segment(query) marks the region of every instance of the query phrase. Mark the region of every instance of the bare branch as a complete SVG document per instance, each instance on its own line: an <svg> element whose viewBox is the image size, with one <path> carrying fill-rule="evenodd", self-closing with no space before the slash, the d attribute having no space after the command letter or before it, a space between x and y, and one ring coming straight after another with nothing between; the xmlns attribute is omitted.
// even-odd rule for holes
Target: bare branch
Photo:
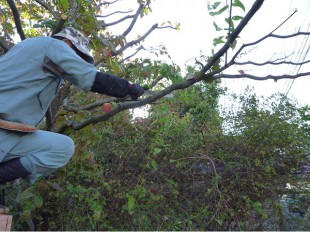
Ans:
<svg viewBox="0 0 310 232"><path fill-rule="evenodd" d="M266 35L256 41L247 44L243 44L233 56L231 59L231 61L227 63L222 67L216 71L208 74L211 74L204 77L202 78L205 79L208 77L211 77L217 74L222 72L232 65L237 64L237 63L235 60L237 56L241 53L244 48L255 45L270 37L280 38L284 39L294 37L301 35L310 35L310 32L299 32L289 35L274 35L273 32L274 32L281 26L296 13L296 11L293 13L286 19L275 29L273 31ZM293 64L295 63L290 62ZM240 25L237 27L238 28ZM302 64L304 63L299 63Z"/></svg>
<svg viewBox="0 0 310 232"><path fill-rule="evenodd" d="M160 26L156 28L159 29L164 29L168 28L175 29L176 31L177 28L170 25L171 26Z"/></svg>
<svg viewBox="0 0 310 232"><path fill-rule="evenodd" d="M249 65L262 66L270 64L271 65L280 65L284 64L295 65L303 65L309 63L310 63L310 60L302 62L298 63L289 61L283 61L279 62L269 61L262 63L258 63L250 61L244 62L234 62L235 65Z"/></svg>
<svg viewBox="0 0 310 232"><path fill-rule="evenodd" d="M109 2L105 1L101 3L99 3L97 7L99 7L99 8L104 5L108 5L113 4L119 1L120 0L117 0Z"/></svg>
<svg viewBox="0 0 310 232"><path fill-rule="evenodd" d="M145 48L141 45L137 50L136 48L136 51L132 54L121 60L120 59L120 63L123 63L124 61L129 59L137 54L140 50L144 49Z"/></svg>
<svg viewBox="0 0 310 232"><path fill-rule="evenodd" d="M112 26L117 24L121 22L134 17L134 15L130 15L126 16L116 21L110 23L106 23L103 21L101 21L99 22L101 27L103 28L104 27Z"/></svg>
<svg viewBox="0 0 310 232"><path fill-rule="evenodd" d="M273 35L273 33L279 28L293 16L296 12L295 10L290 16L286 19L275 29L265 36L264 36L258 40L254 42L246 44L243 44L238 50L232 58L231 60L233 61L238 56L242 50L246 47L252 46L261 42L266 39L272 35L275 37L277 36ZM295 36L297 36L297 33L296 33L292 35L291 35L288 37L287 38Z"/></svg>
<svg viewBox="0 0 310 232"><path fill-rule="evenodd" d="M287 35L279 35L271 34L267 37L271 37L283 39L288 38L295 37L301 35L310 35L310 32L298 32L293 34Z"/></svg>
<svg viewBox="0 0 310 232"><path fill-rule="evenodd" d="M132 29L136 22L138 17L140 14L144 6L143 4L140 4L138 10L137 10L135 15L129 27L124 31L122 35L124 36L128 35L128 34Z"/></svg>
<svg viewBox="0 0 310 232"><path fill-rule="evenodd" d="M128 43L115 52L116 56L118 54L120 54L129 47L130 47L141 42L142 41L148 36L152 33L151 32L155 30L158 26L158 24L154 24L145 34L136 40L134 40Z"/></svg>
<svg viewBox="0 0 310 232"><path fill-rule="evenodd" d="M261 77L248 74L238 75L221 74L214 76L214 79L219 79L224 78L235 79L246 78L254 80L261 81L265 80L272 79L276 81L282 79L296 79L300 77L307 76L309 76L310 74L310 72L305 72L307 73L301 73L294 75L283 75L279 76L271 75Z"/></svg>
<svg viewBox="0 0 310 232"><path fill-rule="evenodd" d="M151 87L152 87L156 86L158 82L165 78L164 76L159 76L151 83Z"/></svg>
<svg viewBox="0 0 310 232"><path fill-rule="evenodd" d="M294 37L301 35L310 35L310 32L299 32L289 35L275 35L271 33L254 42L246 44L243 44L237 52L235 53L230 62L225 65L215 72L210 73L210 75L208 75L208 77L213 76L218 73L220 73L229 67L235 64L237 64L242 65L247 63L255 65L261 65L270 64L274 65L283 64L302 65L307 63L310 61L308 61L297 63L285 61L279 62L271 62L271 61L260 64L254 62L248 61L250 62L243 62L245 63L237 62L235 61L236 57L240 54L243 49L249 46L252 46L259 43L268 38L271 37L279 38L284 39ZM202 77L205 79L206 79L206 77Z"/></svg>
<svg viewBox="0 0 310 232"><path fill-rule="evenodd" d="M26 39L26 37L22 28L20 17L19 11L18 10L13 0L7 0L7 2L9 5L13 14L14 19L17 30L19 35L21 39L22 40Z"/></svg>
<svg viewBox="0 0 310 232"><path fill-rule="evenodd" d="M195 58L195 62L199 65L200 65L201 68L204 66L201 62L196 59L198 58Z"/></svg>
<svg viewBox="0 0 310 232"><path fill-rule="evenodd" d="M99 18L102 17L100 18L105 18L118 13L124 14L122 13L130 13L133 11L131 10L128 11L116 11L107 15L98 15L94 16Z"/></svg>

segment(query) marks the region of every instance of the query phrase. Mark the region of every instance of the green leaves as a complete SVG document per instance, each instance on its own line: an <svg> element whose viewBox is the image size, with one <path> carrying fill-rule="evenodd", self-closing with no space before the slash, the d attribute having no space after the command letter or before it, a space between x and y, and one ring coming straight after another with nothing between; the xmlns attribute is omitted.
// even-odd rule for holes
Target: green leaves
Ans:
<svg viewBox="0 0 310 232"><path fill-rule="evenodd" d="M227 5L221 8L221 9L217 11L213 11L209 12L209 15L212 16L220 15L221 14L229 8L229 6Z"/></svg>
<svg viewBox="0 0 310 232"><path fill-rule="evenodd" d="M64 12L68 10L70 5L69 6L69 1L67 0L59 0L59 4L60 4Z"/></svg>
<svg viewBox="0 0 310 232"><path fill-rule="evenodd" d="M235 0L231 6L227 5L221 6L221 3L227 3L224 1L218 1L213 3L213 4L209 3L208 5L209 15L213 17L222 15L224 12L228 13L230 17L228 17L224 18L226 24L222 25L221 26L221 22L217 20L213 22L213 26L216 32L223 31L223 30L228 31L227 34L228 35L233 31L235 30L235 22L239 21L244 18L242 17L244 16L236 15L231 15L231 13L234 14L236 8L239 8L245 11L245 8L243 4L240 0ZM222 35L213 39L213 45L216 46L225 43L224 39L223 41L224 36ZM236 44L236 42L235 41L235 44L230 47L234 48Z"/></svg>
<svg viewBox="0 0 310 232"><path fill-rule="evenodd" d="M221 36L213 39L213 44L214 46L225 43L224 39L223 41L224 36Z"/></svg>
<svg viewBox="0 0 310 232"><path fill-rule="evenodd" d="M136 201L136 200L133 196L129 196L128 199L127 205L127 209L131 215L133 212L133 210L132 212L134 205L135 207Z"/></svg>
<svg viewBox="0 0 310 232"><path fill-rule="evenodd" d="M214 2L212 5L210 0L208 3L208 9L209 11L214 10L221 4L220 0L219 2Z"/></svg>
<svg viewBox="0 0 310 232"><path fill-rule="evenodd" d="M161 148L157 148L157 147L153 149L153 155L155 155L159 154L162 150Z"/></svg>
<svg viewBox="0 0 310 232"><path fill-rule="evenodd" d="M240 0L235 0L233 4L234 7L238 7L241 8L244 12L245 10L245 8L243 4Z"/></svg>
<svg viewBox="0 0 310 232"><path fill-rule="evenodd" d="M217 22L213 22L213 25L216 31L220 31L223 30L223 29L219 27L216 23Z"/></svg>

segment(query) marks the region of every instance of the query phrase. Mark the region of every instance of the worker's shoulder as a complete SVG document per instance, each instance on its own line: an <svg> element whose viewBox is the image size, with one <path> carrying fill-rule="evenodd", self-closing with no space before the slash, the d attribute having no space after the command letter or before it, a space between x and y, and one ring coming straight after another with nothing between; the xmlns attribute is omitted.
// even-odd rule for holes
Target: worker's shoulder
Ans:
<svg viewBox="0 0 310 232"><path fill-rule="evenodd" d="M30 46L32 45L38 47L45 46L43 47L58 46L62 46L63 42L59 40L51 37L38 36L38 37L27 38L26 40L20 42L19 45L21 46L25 45L26 46Z"/></svg>
<svg viewBox="0 0 310 232"><path fill-rule="evenodd" d="M29 38L23 41L25 42L29 41L27 42L38 43L47 44L56 43L60 43L61 41L57 39L51 37L40 36L36 37Z"/></svg>

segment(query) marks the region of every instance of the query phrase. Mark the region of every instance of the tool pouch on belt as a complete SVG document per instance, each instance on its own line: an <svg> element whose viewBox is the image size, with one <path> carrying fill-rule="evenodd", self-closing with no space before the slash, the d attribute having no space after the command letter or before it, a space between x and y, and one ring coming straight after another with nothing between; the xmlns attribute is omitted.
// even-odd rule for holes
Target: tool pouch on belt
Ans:
<svg viewBox="0 0 310 232"><path fill-rule="evenodd" d="M27 125L25 124L12 122L0 119L0 128L3 129L15 131L26 132L33 132L37 131L37 128L33 126Z"/></svg>

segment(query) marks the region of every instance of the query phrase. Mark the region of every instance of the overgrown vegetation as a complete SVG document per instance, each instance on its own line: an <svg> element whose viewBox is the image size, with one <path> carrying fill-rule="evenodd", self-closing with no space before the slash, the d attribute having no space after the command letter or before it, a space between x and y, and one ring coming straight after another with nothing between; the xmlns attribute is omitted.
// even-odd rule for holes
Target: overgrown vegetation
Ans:
<svg viewBox="0 0 310 232"><path fill-rule="evenodd" d="M293 175L300 171L306 162L309 151L309 108L296 106L294 102L282 96L275 96L261 100L249 91L243 96L235 97L235 102L239 102L238 110L224 112L220 117L218 100L222 92L217 83L193 86L185 91L177 92L172 99L164 99L158 104L152 105L149 117L133 119L128 111L116 116L112 120L76 131L69 132L77 144L75 156L68 165L24 192L23 207L21 214L15 216L15 227L23 221L33 220L36 229L41 230L253 230L262 229L262 223L270 216L270 212L281 212L281 207L270 199L276 195L275 181L289 175ZM23 230L29 229L26 223Z"/></svg>
<svg viewBox="0 0 310 232"><path fill-rule="evenodd" d="M284 96L276 95L266 99L259 98L248 91L242 96L232 96L237 108L221 110L219 99L226 91L219 86L218 78L248 78L258 80L292 78L309 75L309 73L300 73L293 75L259 77L245 73L242 69L235 75L225 75L225 70L234 65L238 65L237 61L243 50L273 36L273 32L251 43L242 45L236 44L239 34L265 1L257 0L247 12L241 1L234 0L230 6L224 1L211 2L208 7L210 16L230 15L222 21L215 18L213 26L221 34L213 40L213 47L208 58L204 55L195 59L195 67L189 67L186 74L182 76L178 66L148 59L137 59L131 58L143 48L142 43L153 30L167 28L179 29L179 25L172 26L170 22L154 25L148 30L132 37L133 41L126 38L135 24L138 16L143 19L151 10L151 1L138 1L136 14L126 17L132 21L121 35L115 35L107 29L114 24L109 19L101 20L110 3L103 1L73 1L69 0L51 1L19 1L5 0L0 5L0 29L0 55L5 53L13 46L17 35L22 39L42 35L50 35L65 25L74 25L89 37L98 69L105 72L110 72L136 83L142 84L155 91L154 95L134 102L81 92L65 83L51 109L52 113L45 128L67 134L75 140L76 152L71 162L48 177L42 179L29 188L23 189L14 185L10 186L8 202L14 217L13 230L265 230L264 224L273 214L282 215L283 208L279 203L277 187L284 188L286 183L280 181L301 172L303 167L308 161L310 137L309 116L309 106L301 107ZM128 109L150 104L150 112L148 118L133 118ZM115 115L104 114L100 108L104 101L113 103L114 109L119 109ZM278 65L285 62L297 67L308 62L294 63L288 61L288 56L282 60L269 60L265 64ZM160 47L153 52L159 56L168 55L166 47ZM299 32L291 35L282 36L283 39L309 34L309 32ZM128 47L136 50L127 57L123 54ZM80 127L74 125L88 120L92 121ZM227 61L226 52L231 50L232 58ZM308 203L309 193L302 202ZM242 12L236 16L236 9ZM68 104L62 104L66 97Z"/></svg>

